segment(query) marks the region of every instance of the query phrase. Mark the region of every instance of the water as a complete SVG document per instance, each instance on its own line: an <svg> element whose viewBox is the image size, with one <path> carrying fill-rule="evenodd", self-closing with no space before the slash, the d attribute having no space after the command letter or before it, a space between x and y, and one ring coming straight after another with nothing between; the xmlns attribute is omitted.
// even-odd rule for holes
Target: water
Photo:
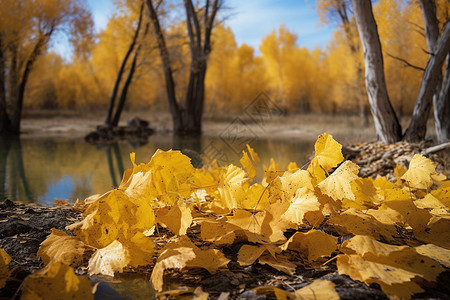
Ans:
<svg viewBox="0 0 450 300"><path fill-rule="evenodd" d="M132 167L129 157L130 152L136 152L136 163L148 162L155 151L159 148L165 150L174 149L181 150L196 160L200 159L196 153L200 153L202 160L206 161L216 158L220 166L231 162L239 166L239 161L242 151L248 142L260 156L263 164L268 165L272 156L281 167L285 169L290 161L296 161L300 166L304 164L313 151L314 140L308 139L245 139L229 139L205 137L198 139L181 139L170 136L155 135L150 138L147 143L143 144L120 142L109 145L97 146L90 145L81 139L59 138L39 138L27 137L5 140L0 139L0 200L8 199L25 203L39 202L45 205L52 205L54 198L73 202L77 199L84 199L91 195L105 192L120 184L122 176L124 170Z"/></svg>

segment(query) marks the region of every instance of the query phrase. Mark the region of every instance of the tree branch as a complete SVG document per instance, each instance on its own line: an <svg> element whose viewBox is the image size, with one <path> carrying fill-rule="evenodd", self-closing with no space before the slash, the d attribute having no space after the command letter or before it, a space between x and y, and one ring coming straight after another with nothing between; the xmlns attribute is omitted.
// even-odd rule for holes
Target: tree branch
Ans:
<svg viewBox="0 0 450 300"><path fill-rule="evenodd" d="M403 62L405 65L415 69L418 70L423 71L421 72L425 71L425 68L424 68L417 66L414 65L410 63L406 60L399 57L394 56L389 53L387 53L388 56L396 60Z"/></svg>

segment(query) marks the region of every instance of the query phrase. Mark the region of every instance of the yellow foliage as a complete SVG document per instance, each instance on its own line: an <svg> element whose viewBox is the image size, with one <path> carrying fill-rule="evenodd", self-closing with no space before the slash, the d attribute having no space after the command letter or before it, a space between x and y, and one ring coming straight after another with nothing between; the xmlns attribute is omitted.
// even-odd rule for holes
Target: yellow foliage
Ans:
<svg viewBox="0 0 450 300"><path fill-rule="evenodd" d="M448 181L442 182L435 172L435 165L419 156L412 161L408 171L396 171L404 179L394 184L383 178L374 179L358 177L358 165L346 160L329 176L328 170L337 166L342 160L341 146L327 134L318 137L314 161L324 180L318 180L314 166L307 170L298 169L284 170L272 159L262 183L250 184L247 172L231 164L225 167L207 166L203 169L193 168L188 157L177 151L156 151L149 163L136 164L134 154L130 155L134 168L126 171L119 189L88 198L83 205L85 219L68 227L76 234L73 238L56 230L42 243L39 254L48 265L46 270L62 263L80 265L85 248L97 248L88 263L88 273L113 276L125 268L151 265L156 259L151 278L156 290L164 288L163 276L166 269L204 268L212 274L230 261L214 247L241 244L236 261L243 266L265 264L289 275L295 275L299 259L292 259L293 250L310 263L331 256L338 250L342 252L337 258L338 272L360 281L379 284L387 296L404 298L422 290L419 278L432 283L450 262L448 258L450 217L448 211ZM262 293L273 293L287 298L306 297L321 288L335 296L334 286L327 282L318 282L293 293L267 288L257 289ZM156 223L166 227L177 236L168 241L154 230L155 219L153 209L157 212ZM249 152L243 162L247 170L257 167L257 154L248 146ZM157 254L153 251L155 234L158 242L167 243ZM202 244L202 251L191 241L190 236L198 231L200 225L198 245ZM416 188L425 187L420 193L411 191L411 185ZM346 240L339 249L337 235ZM287 229L297 231L286 240ZM299 226L309 231L299 232ZM333 235L323 232L326 227Z"/></svg>

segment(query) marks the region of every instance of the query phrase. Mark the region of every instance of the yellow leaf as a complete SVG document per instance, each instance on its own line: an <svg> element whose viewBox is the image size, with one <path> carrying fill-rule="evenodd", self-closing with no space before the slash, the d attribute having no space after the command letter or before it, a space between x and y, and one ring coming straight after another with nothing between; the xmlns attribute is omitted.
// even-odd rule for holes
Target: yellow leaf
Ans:
<svg viewBox="0 0 450 300"><path fill-rule="evenodd" d="M439 186L439 188L431 192L432 195L442 203L443 203L446 208L449 209L450 209L450 179Z"/></svg>
<svg viewBox="0 0 450 300"><path fill-rule="evenodd" d="M42 261L47 264L51 261L60 262L73 267L77 267L81 264L83 260L83 256L85 249L84 243L79 240L75 237L67 235L65 232L53 228L51 234L41 244L37 254L41 257Z"/></svg>
<svg viewBox="0 0 450 300"><path fill-rule="evenodd" d="M309 261L314 261L324 256L330 256L337 248L337 238L320 231L315 230L311 230L306 233L296 232L284 245L280 246L283 251L288 249L297 251L307 256Z"/></svg>
<svg viewBox="0 0 450 300"><path fill-rule="evenodd" d="M104 248L115 240L124 241L132 238L138 232L143 232L151 228L154 224L154 215L153 210L148 202L134 199L128 196L121 190L114 190L103 198L91 204L84 214L86 218L80 222L67 226L67 229L72 230L80 240L86 244L99 248Z"/></svg>
<svg viewBox="0 0 450 300"><path fill-rule="evenodd" d="M119 241L115 240L105 248L99 249L94 253L88 263L89 275L100 274L110 276L114 276L114 272L122 272L123 268L128 265L128 260L125 249Z"/></svg>
<svg viewBox="0 0 450 300"><path fill-rule="evenodd" d="M260 159L258 155L254 150L255 149L251 148L247 143L247 149L251 157L254 162L260 162Z"/></svg>
<svg viewBox="0 0 450 300"><path fill-rule="evenodd" d="M242 169L230 164L222 173L220 177L220 181L218 189L217 189L222 203L224 207L229 209L238 208L242 207L242 203L245 198L245 192L248 185L248 178L245 173Z"/></svg>
<svg viewBox="0 0 450 300"><path fill-rule="evenodd" d="M352 190L351 183L354 180L358 179L358 175L359 166L350 161L346 161L334 171L331 175L317 185L323 193L331 197L336 200L341 200L344 198L355 200L355 196Z"/></svg>
<svg viewBox="0 0 450 300"><path fill-rule="evenodd" d="M314 281L310 284L300 289L295 291L294 294L298 299L307 300L325 299L334 300L339 300L340 298L335 289L335 285L332 281L318 279Z"/></svg>
<svg viewBox="0 0 450 300"><path fill-rule="evenodd" d="M376 189L371 178L358 178L351 182L352 191L355 196L355 202L367 208L371 208L376 206L380 204L381 200L377 193L376 194Z"/></svg>
<svg viewBox="0 0 450 300"><path fill-rule="evenodd" d="M279 254L275 256L267 254L263 254L259 259L259 263L261 264L265 264L270 266L273 268L292 276L295 274L296 269L296 265L293 263L289 261L289 257L285 255Z"/></svg>
<svg viewBox="0 0 450 300"><path fill-rule="evenodd" d="M278 250L273 246L269 245L243 245L240 249L238 253L238 263L242 266L247 266L253 264L263 253L268 252L273 256L275 256L275 252Z"/></svg>
<svg viewBox="0 0 450 300"><path fill-rule="evenodd" d="M394 173L396 177L397 180L396 183L397 184L399 185L402 184L401 178L407 171L406 167L405 167L401 165L396 165L395 170L394 168Z"/></svg>
<svg viewBox="0 0 450 300"><path fill-rule="evenodd" d="M224 266L229 262L220 251L214 249L206 250L201 250L190 241L188 237L182 235L177 241L169 243L160 251L160 254L151 275L151 280L156 290L161 291L163 287L163 274L165 269L182 269L187 267L190 268L203 268L207 270L211 273L215 273L220 267Z"/></svg>
<svg viewBox="0 0 450 300"><path fill-rule="evenodd" d="M304 170L298 170L292 173L290 172L286 172L279 178L281 183L281 188L283 192L284 196L284 200L290 201L299 188L306 188L311 191L314 191L314 187L312 183L312 178L308 171Z"/></svg>
<svg viewBox="0 0 450 300"><path fill-rule="evenodd" d="M157 222L162 224L166 226L170 231L177 235L185 235L187 230L190 226L192 222L192 218L191 211L188 207L182 207L175 205L170 208L167 207L161 208L157 211L157 215L156 218Z"/></svg>
<svg viewBox="0 0 450 300"><path fill-rule="evenodd" d="M317 158L315 156L311 161L309 165L307 170L310 174L311 176L314 180L314 184L316 185L326 179L326 173L322 167L321 167Z"/></svg>
<svg viewBox="0 0 450 300"><path fill-rule="evenodd" d="M407 182L410 187L420 189L429 189L434 182L432 176L437 175L435 168L436 168L437 163L432 162L431 160L417 153L412 159L409 166L408 171L400 178Z"/></svg>
<svg viewBox="0 0 450 300"><path fill-rule="evenodd" d="M437 246L433 244L427 244L416 247L415 248L416 252L420 254L431 258L438 262L442 265L448 268L450 268L450 250Z"/></svg>
<svg viewBox="0 0 450 300"><path fill-rule="evenodd" d="M377 239L383 239L389 241L393 241L398 234L396 228L393 224L385 224L378 221L372 216L368 214L362 212L351 208L338 215L334 215L330 217L328 223L333 225L337 232L342 235L346 235L350 234L357 235L367 235L372 236Z"/></svg>
<svg viewBox="0 0 450 300"><path fill-rule="evenodd" d="M124 242L124 246L126 250L126 254L129 266L134 267L143 266L153 263L154 246L154 242L142 233L138 231L132 239Z"/></svg>
<svg viewBox="0 0 450 300"><path fill-rule="evenodd" d="M306 213L313 211L319 211L320 203L316 195L305 187L298 189L291 201L289 208L285 211L281 217L291 222L299 225L303 223L303 220Z"/></svg>
<svg viewBox="0 0 450 300"><path fill-rule="evenodd" d="M341 249L344 253L351 254L356 253L364 258L378 256L389 256L393 252L397 251L401 251L409 247L407 246L397 246L379 242L372 237L363 235L357 235L344 242ZM352 249L353 251L348 252L348 249Z"/></svg>
<svg viewBox="0 0 450 300"><path fill-rule="evenodd" d="M240 160L241 165L244 167L247 172L248 176L252 179L253 178L256 176L256 172L255 168L252 163L247 153L248 152L242 151L242 157Z"/></svg>
<svg viewBox="0 0 450 300"><path fill-rule="evenodd" d="M250 186L250 187L246 192L245 198L242 203L242 207L246 209L255 209L259 210L264 209L269 209L270 205L269 194L265 187L259 184L254 184Z"/></svg>
<svg viewBox="0 0 450 300"><path fill-rule="evenodd" d="M49 264L44 268L26 277L22 285L22 295L21 299L29 300L50 299L94 299L90 280L84 277L75 275L73 268L60 262L55 262Z"/></svg>
<svg viewBox="0 0 450 300"><path fill-rule="evenodd" d="M1 289L5 286L7 278L9 278L11 273L10 269L9 268L9 264L11 260L11 258L4 250L0 248L0 289Z"/></svg>
<svg viewBox="0 0 450 300"><path fill-rule="evenodd" d="M337 259L337 265L339 274L345 274L350 276L353 280L357 280L365 282L369 284L374 282L379 284L384 292L392 297L405 298L410 298L412 294L423 291L423 289L411 280L418 274L400 268L380 263L369 261L364 259L358 255L339 255Z"/></svg>
<svg viewBox="0 0 450 300"><path fill-rule="evenodd" d="M192 176L194 169L188 156L184 155L179 151L165 151L157 150L148 164L152 174L152 186L153 188L147 191L160 201L169 204L174 204L178 199L188 197L191 193L189 184L189 180Z"/></svg>
<svg viewBox="0 0 450 300"><path fill-rule="evenodd" d="M250 242L261 243L266 243L270 242L273 243L284 242L286 239L283 233L285 229L290 227L288 223L282 220L274 219L270 212L265 211L254 213L244 210L236 210L233 216L228 218L227 222L242 229Z"/></svg>
<svg viewBox="0 0 450 300"><path fill-rule="evenodd" d="M317 140L315 144L315 158L317 158L318 162L322 168L326 171L331 170L330 169L335 167L344 160L344 158L341 151L343 147L339 143L335 141L331 135L325 133L320 135Z"/></svg>

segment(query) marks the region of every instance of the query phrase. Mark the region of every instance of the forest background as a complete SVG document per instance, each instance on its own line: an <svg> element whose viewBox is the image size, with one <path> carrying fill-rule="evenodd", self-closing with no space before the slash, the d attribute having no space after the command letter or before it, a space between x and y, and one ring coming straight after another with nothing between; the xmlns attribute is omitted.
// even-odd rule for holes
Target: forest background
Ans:
<svg viewBox="0 0 450 300"><path fill-rule="evenodd" d="M346 3L342 1L318 0L316 4L320 22L335 24L336 29L331 40L324 49L318 48L311 50L298 44L298 35L283 25L262 38L258 51L247 44L237 45L233 32L227 25L228 10L221 9L211 36L211 52L209 56L205 84L205 114L216 115L224 111L238 113L262 91L285 113L360 114L367 124L369 106L365 89L363 55L355 22L349 7L335 7L333 3ZM66 18L70 21L57 29L69 31L74 50L71 61L48 48L48 42L31 69L24 93L24 110L41 109L92 111L106 111L117 76L135 35L139 46L134 48L135 67L131 61L123 66L125 73L135 68L132 80L127 93L126 110L146 110L156 112L169 110L163 72L163 65L158 47L158 39L150 35L155 33L147 28L151 22L148 12L141 15L142 32L137 35L142 6L140 1L120 0L114 2L117 8L104 30L95 35L91 16L83 1L61 1L71 3L73 11L67 10ZM387 87L391 102L398 116L410 116L415 104L425 67L429 58L422 13L418 1L381 0L374 3L374 13L382 46ZM184 10L173 3L157 7L171 60L177 96L186 94L191 66L191 58L186 23L179 15ZM16 54L18 58L29 56L33 49L35 36L26 32L33 29L33 25L27 26L26 4L19 14L12 14L14 6L0 25L16 28L19 46ZM436 5L436 16L441 25L446 23L450 14L450 6L446 0L437 0ZM48 4L43 6L42 14L52 14L44 9L52 9L51 1L42 1Z"/></svg>

